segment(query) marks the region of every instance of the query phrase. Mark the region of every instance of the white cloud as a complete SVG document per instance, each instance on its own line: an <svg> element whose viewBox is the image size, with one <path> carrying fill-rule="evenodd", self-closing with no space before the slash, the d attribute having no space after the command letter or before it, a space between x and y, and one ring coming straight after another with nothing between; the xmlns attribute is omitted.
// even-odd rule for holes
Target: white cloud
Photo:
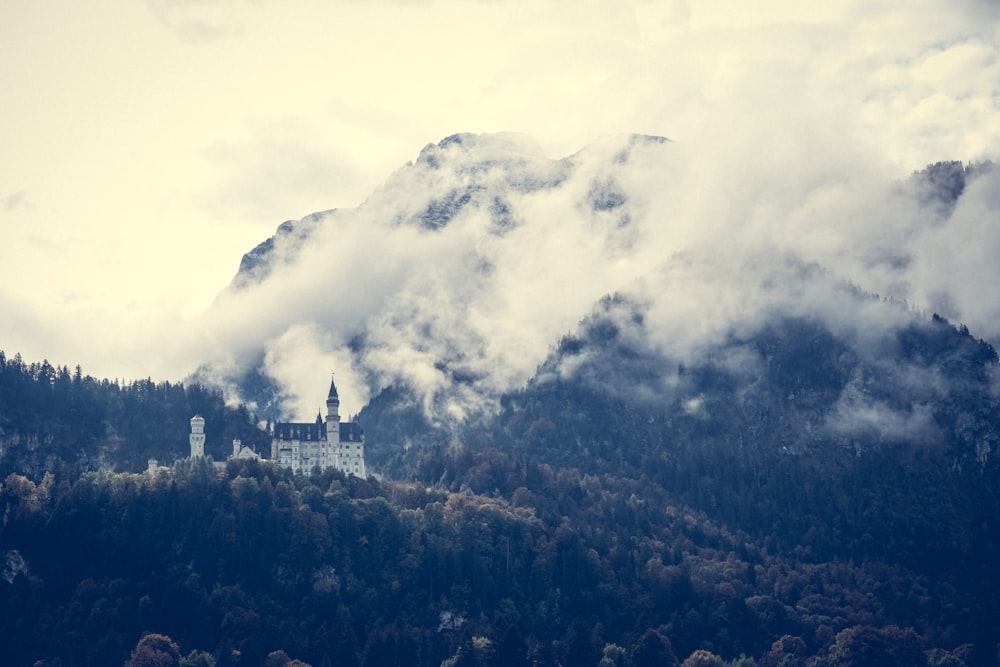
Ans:
<svg viewBox="0 0 1000 667"><path fill-rule="evenodd" d="M245 29L240 14L245 6L258 3L230 0L147 0L147 4L153 15L182 41L196 44L211 42L229 37L241 35Z"/></svg>
<svg viewBox="0 0 1000 667"><path fill-rule="evenodd" d="M1000 220L997 216L1000 206L1000 170L995 169L970 183L947 224L932 226L911 241L914 263L910 273L915 301L947 317L966 323L976 335L986 337L996 345L1000 344L1000 300L994 287L1000 283L1000 267L997 262L1000 252Z"/></svg>
<svg viewBox="0 0 1000 667"><path fill-rule="evenodd" d="M0 207L8 211L12 211L20 207L29 205L28 195L25 190L20 190L0 199Z"/></svg>

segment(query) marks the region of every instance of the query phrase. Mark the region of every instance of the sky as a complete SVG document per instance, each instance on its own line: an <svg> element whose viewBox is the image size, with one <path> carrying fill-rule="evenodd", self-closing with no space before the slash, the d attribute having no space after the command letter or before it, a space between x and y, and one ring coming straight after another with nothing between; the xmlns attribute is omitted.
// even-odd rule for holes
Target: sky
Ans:
<svg viewBox="0 0 1000 667"><path fill-rule="evenodd" d="M997 160L1000 150L1000 6L990 0L924 1L743 2L720 0L547 2L402 0L390 1L162 0L75 3L62 0L0 0L0 226L0 349L28 360L77 365L96 377L181 380L255 322L212 306L232 278L243 253L272 234L279 223L321 210L356 207L425 146L456 132L518 132L531 136L548 158L561 158L603 138L634 132L667 136L686 158L671 164L675 208L702 240L734 237L751 208L755 228L781 238L783 222L866 194L869 183L901 179L935 160ZM796 235L797 248L854 257L842 229L821 227ZM928 270L969 283L963 297L984 289L961 253ZM288 349L310 322L279 331ZM859 230L858 244L877 241L878 222ZM909 299L933 301L930 287L908 290ZM979 265L992 263L992 244L977 248ZM992 305L973 317L986 321L997 311ZM969 213L970 230L984 223Z"/></svg>

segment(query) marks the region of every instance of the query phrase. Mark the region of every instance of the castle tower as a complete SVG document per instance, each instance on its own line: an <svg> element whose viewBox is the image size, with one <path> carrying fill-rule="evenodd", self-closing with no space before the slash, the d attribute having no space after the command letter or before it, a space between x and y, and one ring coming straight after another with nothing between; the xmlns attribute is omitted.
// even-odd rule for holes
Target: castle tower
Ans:
<svg viewBox="0 0 1000 667"><path fill-rule="evenodd" d="M333 378L331 376L331 383L327 400L326 433L326 448L324 465L340 468L340 431L339 398Z"/></svg>
<svg viewBox="0 0 1000 667"><path fill-rule="evenodd" d="M189 437L190 449L190 457L192 458L204 456L205 432L204 434L205 419L198 415L190 419L191 433Z"/></svg>

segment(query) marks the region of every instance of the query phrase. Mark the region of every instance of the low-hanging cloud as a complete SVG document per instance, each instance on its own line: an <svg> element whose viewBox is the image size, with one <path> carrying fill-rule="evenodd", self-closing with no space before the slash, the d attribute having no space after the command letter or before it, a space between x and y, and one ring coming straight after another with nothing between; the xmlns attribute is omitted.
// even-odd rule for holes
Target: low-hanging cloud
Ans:
<svg viewBox="0 0 1000 667"><path fill-rule="evenodd" d="M426 148L415 163L403 167L359 208L326 213L302 242L275 242L269 275L261 281L222 293L213 310L217 369L243 368L264 358L261 370L283 387L299 417L311 416L328 370L338 370L342 401L355 412L379 388L401 382L417 391L429 416L447 423L493 409L499 394L524 385L552 348L605 294L620 293L644 304L647 335L661 353L680 359L693 357L734 332L751 330L776 313L820 319L854 341L873 340L908 321L908 309L874 299L858 301L846 284L930 308L930 294L948 294L954 313L980 335L1000 340L1000 329L989 316L996 304L983 289L1000 271L986 260L965 262L966 276L953 270L935 273L930 250L956 263L969 244L984 244L983 257L1000 244L989 221L996 218L995 173L987 169L973 178L952 211L929 211L912 181L890 179L862 163L847 171L810 164L798 173L783 163L721 180L699 178L709 167L693 148L653 137L623 137L602 142L563 160L547 159L530 140L514 135L468 135ZM874 414L844 407L844 415ZM900 429L917 422L899 417Z"/></svg>

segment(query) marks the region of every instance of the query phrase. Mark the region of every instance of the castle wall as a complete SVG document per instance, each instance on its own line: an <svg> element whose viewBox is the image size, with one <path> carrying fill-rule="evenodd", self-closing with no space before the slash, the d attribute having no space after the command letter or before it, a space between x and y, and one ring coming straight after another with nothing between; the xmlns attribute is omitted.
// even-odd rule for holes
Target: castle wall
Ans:
<svg viewBox="0 0 1000 667"><path fill-rule="evenodd" d="M322 468L333 467L344 472L363 477L367 475L364 457L364 437L359 426L352 423L341 424L342 429L336 431L338 442L330 442L327 437L327 432L322 428L317 429L315 424L279 423L274 425L274 430L270 458L280 465L298 472L308 472L315 466Z"/></svg>

